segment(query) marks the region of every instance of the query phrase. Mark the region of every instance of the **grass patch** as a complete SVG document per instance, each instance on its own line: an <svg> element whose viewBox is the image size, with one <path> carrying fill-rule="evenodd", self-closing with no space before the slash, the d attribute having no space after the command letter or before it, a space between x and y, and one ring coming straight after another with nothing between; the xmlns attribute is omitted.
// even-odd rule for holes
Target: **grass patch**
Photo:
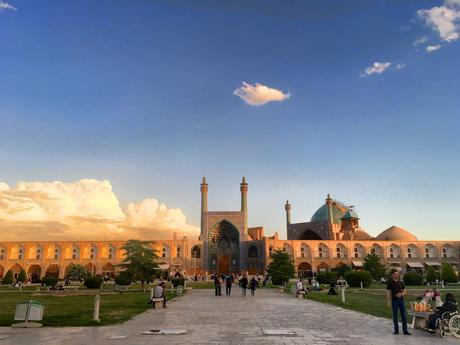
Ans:
<svg viewBox="0 0 460 345"><path fill-rule="evenodd" d="M346 290L346 302L342 304L340 295L333 296L327 295L327 290L320 292L309 292L306 297L308 299L337 306L348 309L376 316L388 318L392 319L392 313L391 308L387 307L386 300L386 289L379 288L381 289L365 289L363 290L350 288ZM420 291L414 291L408 290L408 292L404 299L405 299L407 309L410 310L410 303L416 301L416 297L421 294ZM450 290L446 289L440 291L444 297L446 293L450 292L454 294L457 300L460 300L460 290Z"/></svg>
<svg viewBox="0 0 460 345"><path fill-rule="evenodd" d="M77 326L106 325L120 323L128 320L134 316L139 314L152 307L147 303L151 293L148 291L144 293L140 292L125 292L121 294L113 294L101 295L100 317L101 323L92 322L94 300L94 296L90 295L72 296L32 296L30 292L14 293L0 293L0 326L10 326L14 322L14 314L17 302L25 301L32 299L45 304L44 318L42 322L43 326ZM168 293L168 299L175 297Z"/></svg>

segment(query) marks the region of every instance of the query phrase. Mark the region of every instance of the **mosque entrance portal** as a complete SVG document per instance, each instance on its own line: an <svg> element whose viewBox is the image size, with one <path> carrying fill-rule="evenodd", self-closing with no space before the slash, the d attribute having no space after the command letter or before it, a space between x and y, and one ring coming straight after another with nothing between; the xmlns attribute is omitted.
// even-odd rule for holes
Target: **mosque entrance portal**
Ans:
<svg viewBox="0 0 460 345"><path fill-rule="evenodd" d="M238 229L232 224L229 221L223 220L212 227L209 232L209 256L208 261L210 270L213 272L225 273L234 272L239 272L239 255L240 248L239 237L240 237Z"/></svg>

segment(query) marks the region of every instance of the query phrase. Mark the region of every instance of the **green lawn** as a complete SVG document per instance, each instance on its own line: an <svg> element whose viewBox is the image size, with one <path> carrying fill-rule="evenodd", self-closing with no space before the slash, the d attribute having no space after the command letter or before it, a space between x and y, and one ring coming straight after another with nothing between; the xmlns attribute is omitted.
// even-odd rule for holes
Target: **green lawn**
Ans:
<svg viewBox="0 0 460 345"><path fill-rule="evenodd" d="M94 295L64 296L33 296L28 292L22 292L0 293L0 326L10 326L14 322L14 313L17 302L32 299L45 304L44 318L42 324L46 326L74 326L105 325L123 322L151 307L147 302L150 296L150 292L125 292L121 294L107 294L101 295L100 323L92 322L94 298ZM169 300L173 297L169 294Z"/></svg>
<svg viewBox="0 0 460 345"><path fill-rule="evenodd" d="M353 288L348 288L346 291L346 302L342 304L340 295L332 296L327 295L327 288L322 292L309 292L306 298L312 300L330 304L345 308L381 317L392 318L391 309L386 306L386 290L381 288L379 289L366 289L362 290ZM409 290L405 298L407 309L409 309L410 302L416 301L416 296L421 294L421 291L413 291ZM456 289L449 290L447 289L441 291L443 297L448 292L453 292L457 300L460 300L460 290Z"/></svg>

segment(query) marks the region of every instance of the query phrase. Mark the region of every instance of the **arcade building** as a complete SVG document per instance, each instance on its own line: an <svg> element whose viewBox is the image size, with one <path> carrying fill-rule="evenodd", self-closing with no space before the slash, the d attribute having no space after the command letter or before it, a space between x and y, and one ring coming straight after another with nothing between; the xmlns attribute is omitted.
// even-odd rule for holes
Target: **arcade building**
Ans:
<svg viewBox="0 0 460 345"><path fill-rule="evenodd" d="M263 227L248 227L248 184L244 176L240 184L241 206L238 211L208 211L208 184L204 176L200 186L201 194L201 231L198 238L178 238L175 233L170 240L150 239L152 248L156 250L159 257L160 268L171 273L180 272L187 275L194 275L218 272L246 272L250 274L265 273L272 252L278 249L284 250L291 255L299 276L310 276L315 272L326 271L344 264L360 269L363 265L363 258L369 253L376 253L386 267L396 267L403 272L414 270L423 273L429 265L438 269L444 261L460 270L460 241L420 241L412 234L406 230L393 225L374 238L359 226L359 218L353 206L347 206L328 195L324 203L312 216L309 221L298 223L291 223L291 204L285 202L287 240L280 239L277 232L272 236L265 236ZM32 241L3 242L0 240L0 280L10 268L16 277L22 268L26 271L31 281L37 281L46 276L52 275L63 279L70 264L81 264L90 273L113 277L124 254L121 248L124 241Z"/></svg>

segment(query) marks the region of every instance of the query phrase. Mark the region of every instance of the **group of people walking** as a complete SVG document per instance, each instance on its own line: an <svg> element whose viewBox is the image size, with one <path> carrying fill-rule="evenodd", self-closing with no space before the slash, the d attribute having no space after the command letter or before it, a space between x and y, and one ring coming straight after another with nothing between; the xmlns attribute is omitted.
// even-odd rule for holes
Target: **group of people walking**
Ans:
<svg viewBox="0 0 460 345"><path fill-rule="evenodd" d="M233 284L236 282L234 275L230 274L225 275L221 274L215 274L213 277L214 281L215 291L215 296L222 296L222 285L225 284L225 288L226 296L230 296ZM249 279L247 275L245 274L238 278L238 284L241 289L241 295L246 297L246 292L249 287L252 296L255 296L255 291L259 284L259 280L257 276L253 276Z"/></svg>

